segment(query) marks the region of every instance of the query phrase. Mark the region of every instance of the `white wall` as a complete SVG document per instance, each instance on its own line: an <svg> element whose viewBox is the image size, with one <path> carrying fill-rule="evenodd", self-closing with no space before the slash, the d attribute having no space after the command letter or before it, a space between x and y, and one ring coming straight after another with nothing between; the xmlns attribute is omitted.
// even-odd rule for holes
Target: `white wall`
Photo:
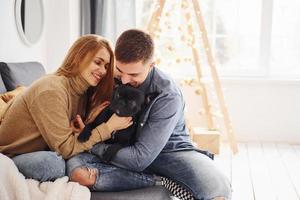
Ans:
<svg viewBox="0 0 300 200"><path fill-rule="evenodd" d="M80 13L79 0L63 0L65 1L57 0L52 0L50 1L45 1L46 15L45 20L46 24L45 31L45 35L47 47L46 49L47 61L47 70L50 72L55 71L60 65L63 61L65 55L72 44L80 35Z"/></svg>
<svg viewBox="0 0 300 200"><path fill-rule="evenodd" d="M278 80L222 80L225 90L226 102L237 137L241 141L279 141L300 144L300 80L296 81Z"/></svg>
<svg viewBox="0 0 300 200"><path fill-rule="evenodd" d="M228 79L221 78L222 88L224 94L226 106L228 110L232 125L238 141L260 141L283 142L287 142L295 144L300 144L300 103L300 80L296 81L278 80L246 79ZM191 125L202 127L207 127L207 120L206 115L200 114L202 109L204 111L202 100L202 96L197 95L194 88L184 85L182 89L186 102L186 116ZM227 137L224 125L224 120L221 116L221 112L213 83L205 80L209 98L209 103L212 107L214 123L215 127L219 128L222 135L222 139L226 141Z"/></svg>
<svg viewBox="0 0 300 200"><path fill-rule="evenodd" d="M223 80L223 85L226 89L225 94L229 112L232 120L233 126L239 140L264 141L286 141L294 143L300 143L300 102L300 82L294 81L227 80ZM45 5L45 29L41 38L38 43L30 47L23 43L18 35L14 17L14 1L10 0L0 0L0 61L11 62L19 62L36 60L42 62L46 68L48 72L53 72L61 63L68 49L73 42L79 35L79 0L50 0L44 1Z"/></svg>
<svg viewBox="0 0 300 200"><path fill-rule="evenodd" d="M15 22L14 11L14 1L10 0L0 0L0 23L1 27L0 32L0 60L6 62L38 61L42 63L48 72L53 72L59 67L67 51L72 43L79 35L80 26L79 21L80 14L79 5L79 0L66 0L62 1L58 0L44 1L45 15L44 30L40 39L36 44L29 46L22 42L18 34Z"/></svg>
<svg viewBox="0 0 300 200"><path fill-rule="evenodd" d="M46 64L46 46L45 39L43 36L41 39L35 46L30 47L24 44L21 40L18 34L17 29L15 22L14 11L14 1L10 0L0 0L0 23L1 27L0 32L0 60L7 62L29 61L36 60Z"/></svg>

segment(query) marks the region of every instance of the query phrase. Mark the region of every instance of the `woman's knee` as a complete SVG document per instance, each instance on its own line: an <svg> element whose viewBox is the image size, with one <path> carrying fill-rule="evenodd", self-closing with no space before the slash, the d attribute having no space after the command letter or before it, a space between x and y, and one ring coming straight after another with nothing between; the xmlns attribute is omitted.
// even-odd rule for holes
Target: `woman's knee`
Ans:
<svg viewBox="0 0 300 200"><path fill-rule="evenodd" d="M48 167L49 173L51 173L53 177L52 180L54 180L61 177L66 176L66 163L64 159L60 156L58 156L52 155L54 156L45 162L50 163Z"/></svg>
<svg viewBox="0 0 300 200"><path fill-rule="evenodd" d="M27 178L30 178L41 181L52 181L58 178L65 176L66 168L65 164L65 160L60 156L59 156L54 152L42 151L40 152L36 152L25 154L20 155L13 158L13 160L21 173Z"/></svg>
<svg viewBox="0 0 300 200"><path fill-rule="evenodd" d="M70 174L70 180L76 182L77 182L81 185L88 186L93 186L95 184L97 175L98 173L97 169L93 168L83 167L78 167L80 168L75 168Z"/></svg>

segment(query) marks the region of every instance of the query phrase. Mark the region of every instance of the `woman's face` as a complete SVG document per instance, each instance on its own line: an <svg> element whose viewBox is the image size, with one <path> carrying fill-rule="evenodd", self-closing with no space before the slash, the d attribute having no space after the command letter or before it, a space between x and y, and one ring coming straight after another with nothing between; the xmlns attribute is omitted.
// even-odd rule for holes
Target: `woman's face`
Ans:
<svg viewBox="0 0 300 200"><path fill-rule="evenodd" d="M81 74L86 81L92 86L96 86L105 75L106 75L110 60L110 55L106 48L102 48L96 53L89 65L82 70Z"/></svg>

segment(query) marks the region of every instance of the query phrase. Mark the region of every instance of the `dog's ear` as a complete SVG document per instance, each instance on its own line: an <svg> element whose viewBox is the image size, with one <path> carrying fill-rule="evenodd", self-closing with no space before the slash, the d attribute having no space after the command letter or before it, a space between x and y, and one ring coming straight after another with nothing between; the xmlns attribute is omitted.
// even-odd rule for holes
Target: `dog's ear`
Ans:
<svg viewBox="0 0 300 200"><path fill-rule="evenodd" d="M151 92L153 93L149 93L145 95L145 104L149 104L151 101L157 97L159 93L157 92Z"/></svg>

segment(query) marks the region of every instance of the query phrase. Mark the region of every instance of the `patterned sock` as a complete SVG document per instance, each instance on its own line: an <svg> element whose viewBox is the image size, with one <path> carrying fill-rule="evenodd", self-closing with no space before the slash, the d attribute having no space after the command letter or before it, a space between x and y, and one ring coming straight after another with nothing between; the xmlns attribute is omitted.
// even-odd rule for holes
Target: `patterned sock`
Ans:
<svg viewBox="0 0 300 200"><path fill-rule="evenodd" d="M176 197L181 200L194 200L194 198L192 194L184 188L174 181L165 177L162 177L162 185L170 191L172 195Z"/></svg>

